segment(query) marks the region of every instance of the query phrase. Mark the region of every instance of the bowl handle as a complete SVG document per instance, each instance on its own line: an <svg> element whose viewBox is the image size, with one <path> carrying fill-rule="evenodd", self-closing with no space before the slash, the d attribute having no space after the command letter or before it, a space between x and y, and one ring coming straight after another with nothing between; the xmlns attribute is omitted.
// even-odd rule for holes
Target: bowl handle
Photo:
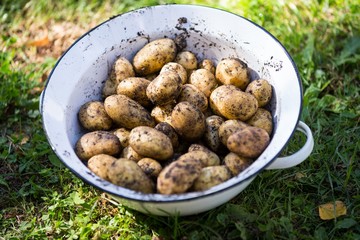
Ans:
<svg viewBox="0 0 360 240"><path fill-rule="evenodd" d="M311 130L310 129L304 122L300 121L299 122L296 129L296 130L300 131L303 133L307 136L307 140L303 147L300 150L289 156L276 158L273 163L266 167L267 170L278 169L283 169L292 167L297 165L304 161L311 153L313 149L314 145L314 141Z"/></svg>

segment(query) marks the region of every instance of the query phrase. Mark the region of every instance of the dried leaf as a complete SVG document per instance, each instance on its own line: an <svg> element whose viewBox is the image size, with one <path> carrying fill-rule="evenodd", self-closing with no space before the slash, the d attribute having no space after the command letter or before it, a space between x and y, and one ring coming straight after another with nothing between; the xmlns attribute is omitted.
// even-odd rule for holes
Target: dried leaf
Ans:
<svg viewBox="0 0 360 240"><path fill-rule="evenodd" d="M39 40L36 40L28 42L27 45L30 46L41 47L49 45L50 43L48 36L45 36L45 37Z"/></svg>
<svg viewBox="0 0 360 240"><path fill-rule="evenodd" d="M26 144L29 140L30 139L29 136L24 136L21 141L20 144L22 145Z"/></svg>
<svg viewBox="0 0 360 240"><path fill-rule="evenodd" d="M322 220L330 220L346 214L347 213L347 209L345 205L342 201L336 201L334 202L330 202L319 206L319 215Z"/></svg>
<svg viewBox="0 0 360 240"><path fill-rule="evenodd" d="M295 175L295 179L297 180L307 177L306 174L299 172L298 171Z"/></svg>

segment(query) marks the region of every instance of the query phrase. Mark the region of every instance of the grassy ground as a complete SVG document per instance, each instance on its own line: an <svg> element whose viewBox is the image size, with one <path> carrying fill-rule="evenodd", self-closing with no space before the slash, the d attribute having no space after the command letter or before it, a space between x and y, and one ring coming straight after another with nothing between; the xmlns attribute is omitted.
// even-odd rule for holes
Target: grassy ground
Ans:
<svg viewBox="0 0 360 240"><path fill-rule="evenodd" d="M316 145L312 154L302 165L286 170L265 171L244 191L227 204L205 213L188 217L159 217L149 216L112 204L105 195L81 181L65 168L53 153L46 140L41 123L41 117L38 110L39 96L49 72L62 52L79 36L94 26L116 14L143 6L168 3L170 1L122 1L110 0L18 1L2 0L0 7L0 164L0 239L240 239L360 239L360 116L360 4L358 0L278 1L253 0L235 1L175 1L179 3L194 3L217 7L242 15L263 26L281 41L293 57L300 71L304 89L304 101L302 118L313 130ZM341 200L346 206L347 214L331 220L321 220L318 213L318 205ZM289 153L297 150L301 136L295 136L283 153Z"/></svg>

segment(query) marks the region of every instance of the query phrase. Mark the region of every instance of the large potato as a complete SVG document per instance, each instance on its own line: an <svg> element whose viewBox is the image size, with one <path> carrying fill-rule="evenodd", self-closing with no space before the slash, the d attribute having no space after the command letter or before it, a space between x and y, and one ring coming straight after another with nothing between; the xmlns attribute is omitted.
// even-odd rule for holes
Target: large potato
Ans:
<svg viewBox="0 0 360 240"><path fill-rule="evenodd" d="M109 77L105 82L104 86L102 90L102 94L104 98L111 95L116 94L116 90L119 83L123 80L130 77L134 77L135 76L135 72L132 65L127 59L123 57L119 57L112 66Z"/></svg>
<svg viewBox="0 0 360 240"><path fill-rule="evenodd" d="M119 139L113 134L109 132L105 131L95 131L83 134L77 142L75 147L75 151L78 157L83 160L87 160L93 156L100 154L106 154L114 156L120 153L122 149Z"/></svg>
<svg viewBox="0 0 360 240"><path fill-rule="evenodd" d="M186 101L192 104L197 107L203 112L205 112L208 108L208 100L204 93L202 92L192 84L186 84L182 86L182 89L180 94L177 100L177 102L182 102Z"/></svg>
<svg viewBox="0 0 360 240"><path fill-rule="evenodd" d="M176 132L172 126L169 123L165 122L160 122L162 123L158 123L155 127L155 129L163 133L170 138L173 148L174 149L178 147L179 145L179 138Z"/></svg>
<svg viewBox="0 0 360 240"><path fill-rule="evenodd" d="M180 77L182 81L182 84L186 84L187 82L188 77L187 76L187 72L185 68L181 65L178 63L174 62L170 62L166 64L161 68L160 74L166 71L175 71Z"/></svg>
<svg viewBox="0 0 360 240"><path fill-rule="evenodd" d="M251 164L252 160L248 158L242 157L232 152L229 152L224 158L224 162L223 160L224 165L228 168L233 176L235 176L237 175L244 170Z"/></svg>
<svg viewBox="0 0 360 240"><path fill-rule="evenodd" d="M172 194L183 193L187 191L193 184L195 180L200 174L202 168L202 164L200 160L189 156L185 154L181 156L180 155L179 159L173 162L164 168L160 173L157 180L157 189L159 193L164 194Z"/></svg>
<svg viewBox="0 0 360 240"><path fill-rule="evenodd" d="M174 108L171 115L171 124L177 133L182 137L187 140L192 141L201 138L205 131L205 118L201 110L196 107L188 102L179 102Z"/></svg>
<svg viewBox="0 0 360 240"><path fill-rule="evenodd" d="M131 129L138 126L148 126L155 127L155 122L148 111L145 108L135 101L124 95L116 94L118 95L112 95L106 98L104 102L105 109L107 113L113 120L117 124L128 129Z"/></svg>
<svg viewBox="0 0 360 240"><path fill-rule="evenodd" d="M173 71L164 71L149 84L146 90L146 94L150 101L156 105L165 105L175 101L179 95L181 91L181 87L182 85L180 76L175 72Z"/></svg>
<svg viewBox="0 0 360 240"><path fill-rule="evenodd" d="M216 71L215 75L218 80L223 84L228 85L233 85L243 90L245 90L250 81L250 77L249 70L247 64L240 60L241 59L233 58L227 58L221 60L216 67Z"/></svg>
<svg viewBox="0 0 360 240"><path fill-rule="evenodd" d="M151 178L156 179L162 170L162 168L161 164L157 161L151 158L144 158L137 162L137 163L146 175L150 177Z"/></svg>
<svg viewBox="0 0 360 240"><path fill-rule="evenodd" d="M250 82L245 91L251 94L257 99L259 107L262 107L269 103L270 99L271 101L272 93L272 87L268 81L264 79L258 79L260 80L255 80L251 82Z"/></svg>
<svg viewBox="0 0 360 240"><path fill-rule="evenodd" d="M90 158L87 163L88 168L98 176L106 180L109 180L108 175L108 169L111 164L115 161L117 161L118 160L114 157L106 154L99 154Z"/></svg>
<svg viewBox="0 0 360 240"><path fill-rule="evenodd" d="M157 72L161 70L161 69L166 63L171 62L175 59L177 51L175 42L172 39L164 38L163 39L159 39L152 41L147 44L137 52L133 59L133 65L135 70L138 75L143 76Z"/></svg>
<svg viewBox="0 0 360 240"><path fill-rule="evenodd" d="M163 133L153 128L144 126L140 126L131 130L129 138L129 145L138 153L143 156L152 158L158 160L165 160L170 158L173 154L173 147L170 138Z"/></svg>
<svg viewBox="0 0 360 240"><path fill-rule="evenodd" d="M206 97L209 97L212 91L216 88L218 84L213 73L206 69L198 69L194 71L190 75L189 79L189 83L193 85L199 89L200 91L204 93Z"/></svg>
<svg viewBox="0 0 360 240"><path fill-rule="evenodd" d="M78 118L80 122L81 125L88 130L92 131L97 130L109 130L112 126L113 122L112 120L108 115L105 110L103 102L97 101L90 101L81 106L79 111L78 114Z"/></svg>
<svg viewBox="0 0 360 240"><path fill-rule="evenodd" d="M136 162L123 158L121 158L111 164L108 169L108 174L109 181L116 185L136 191L147 193L154 193L154 185L152 181L142 170L137 164Z"/></svg>
<svg viewBox="0 0 360 240"><path fill-rule="evenodd" d="M220 159L217 154L213 152L204 146L199 144L191 144L188 149L188 153L185 153L189 156L193 157L194 159L198 159L202 162L203 166L204 167L220 165Z"/></svg>
<svg viewBox="0 0 360 240"><path fill-rule="evenodd" d="M227 142L227 146L230 151L235 153L242 157L251 158L255 158L259 156L265 149L268 145L270 140L268 133L263 129L255 127L248 127L244 129L236 132L229 136Z"/></svg>
<svg viewBox="0 0 360 240"><path fill-rule="evenodd" d="M134 100L140 104L145 107L147 107L151 106L151 102L146 95L146 89L150 83L151 81L148 80L144 78L136 77L131 77L123 80L118 84L117 89L117 94L121 94L126 96Z"/></svg>
<svg viewBox="0 0 360 240"><path fill-rule="evenodd" d="M258 108L258 109L256 112L247 122L249 125L261 128L265 130L270 135L271 135L273 127L272 116L270 112L265 109L262 108Z"/></svg>
<svg viewBox="0 0 360 240"><path fill-rule="evenodd" d="M212 115L212 116L207 117L205 123L205 127L204 140L208 147L213 151L217 151L219 148L221 144L221 141L219 135L219 129L222 124L224 121L225 120L221 117L216 115Z"/></svg>
<svg viewBox="0 0 360 240"><path fill-rule="evenodd" d="M249 126L249 125L239 120L227 120L221 124L218 131L219 133L219 138L222 143L226 146L228 137L237 131L241 130Z"/></svg>
<svg viewBox="0 0 360 240"><path fill-rule="evenodd" d="M199 176L194 182L192 189L196 191L203 191L211 188L212 187L224 182L231 178L231 174L229 170L226 166L222 165L223 166L211 166L203 168L202 168Z"/></svg>
<svg viewBox="0 0 360 240"><path fill-rule="evenodd" d="M252 94L246 93L242 91L238 88L232 85L223 85L218 87L211 93L210 98L210 106L213 111L218 114L228 119L236 119L240 120L245 121L252 117L255 113L258 108L258 103L256 99Z"/></svg>

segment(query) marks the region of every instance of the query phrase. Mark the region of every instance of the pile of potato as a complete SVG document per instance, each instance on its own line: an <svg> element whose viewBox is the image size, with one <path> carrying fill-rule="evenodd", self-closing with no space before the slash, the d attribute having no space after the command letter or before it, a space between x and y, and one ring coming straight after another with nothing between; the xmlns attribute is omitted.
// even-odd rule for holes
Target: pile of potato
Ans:
<svg viewBox="0 0 360 240"><path fill-rule="evenodd" d="M210 59L203 59L200 63L194 53L179 48L171 38L153 40L137 52L131 62L120 56L114 63L102 91L103 101L91 101L84 104L78 112L79 123L89 131L76 142L75 151L79 158L85 162L90 170L100 177L122 187L145 193L175 194L193 191L203 191L223 182L238 174L246 168L262 153L269 143L272 130L272 114L264 108L269 102L272 96L272 88L268 81L261 79L251 81L247 64L236 58L221 59L216 66Z"/></svg>

